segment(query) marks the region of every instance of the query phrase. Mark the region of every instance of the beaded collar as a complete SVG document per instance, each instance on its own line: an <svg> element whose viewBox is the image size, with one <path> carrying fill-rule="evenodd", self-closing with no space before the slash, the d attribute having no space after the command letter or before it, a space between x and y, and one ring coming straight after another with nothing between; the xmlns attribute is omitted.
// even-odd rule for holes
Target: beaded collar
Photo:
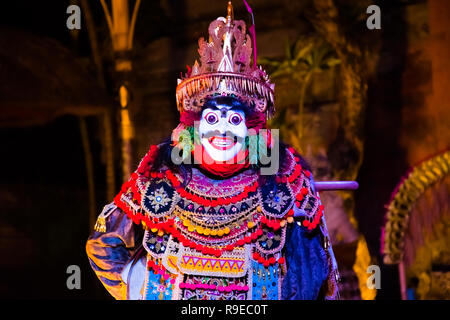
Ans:
<svg viewBox="0 0 450 320"><path fill-rule="evenodd" d="M178 248L174 251L183 252L196 259L202 257L228 260L228 256L241 252L243 247L250 248L252 260L266 267L277 265L283 270L285 263L282 250L284 246L287 224L294 222L294 211L302 213L296 220L299 225L310 231L314 230L320 223L323 212L318 196L313 192L311 174L302 168L299 157L291 147L287 151L287 156L278 173L270 182L260 186L258 182L259 173L251 170L247 170L231 178L222 180L213 180L194 168L192 178L187 186L183 188L180 175L163 168L153 173L150 169L158 147L153 146L141 162L138 169L124 185L114 201L136 224L142 224L145 230L144 244L150 256L154 261L151 267L155 272L164 273L165 267L161 259L168 254L164 252L170 243ZM179 256L178 268L189 270L187 265L182 264ZM210 274L200 268L195 275Z"/></svg>
<svg viewBox="0 0 450 320"><path fill-rule="evenodd" d="M241 193L245 186L254 184L258 177L252 169L246 170L228 179L215 180L206 176L197 169L193 167L191 180L186 188L188 191L206 198L211 198L230 197L235 195ZM180 176L176 173L176 177L181 180Z"/></svg>

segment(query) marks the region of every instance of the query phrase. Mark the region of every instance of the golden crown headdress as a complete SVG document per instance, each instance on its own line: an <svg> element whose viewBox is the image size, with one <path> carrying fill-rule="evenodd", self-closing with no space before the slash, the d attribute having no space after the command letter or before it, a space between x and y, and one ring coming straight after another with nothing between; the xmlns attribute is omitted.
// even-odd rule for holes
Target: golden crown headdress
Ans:
<svg viewBox="0 0 450 320"><path fill-rule="evenodd" d="M176 90L177 107L180 112L187 111L200 112L203 104L208 98L216 96L233 96L246 103L254 110L258 112L265 112L268 118L274 114L274 87L265 71L261 67L257 67L255 61L256 57L253 53L253 64L251 63L252 53L252 44L250 36L246 32L246 23L241 20L234 20L232 3L228 2L227 17L220 17L209 24L209 41L205 42L204 38L199 38L199 45L200 65L196 59L192 68L178 82Z"/></svg>

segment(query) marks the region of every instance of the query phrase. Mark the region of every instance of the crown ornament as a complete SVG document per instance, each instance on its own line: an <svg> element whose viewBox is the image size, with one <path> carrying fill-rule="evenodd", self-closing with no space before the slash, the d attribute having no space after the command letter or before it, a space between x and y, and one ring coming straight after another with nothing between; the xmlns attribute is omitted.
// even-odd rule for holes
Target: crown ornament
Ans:
<svg viewBox="0 0 450 320"><path fill-rule="evenodd" d="M257 67L255 61L252 62L252 44L250 36L246 32L246 23L241 20L234 20L233 7L229 1L226 18L221 16L209 24L209 41L201 37L198 42L199 46L200 63L196 60L193 66L178 82L176 90L176 99L179 112L185 111L200 112L205 101L209 98L217 96L232 96L244 102L255 111L265 113L268 119L274 114L274 87L265 71L261 67ZM257 58L253 54L253 59Z"/></svg>

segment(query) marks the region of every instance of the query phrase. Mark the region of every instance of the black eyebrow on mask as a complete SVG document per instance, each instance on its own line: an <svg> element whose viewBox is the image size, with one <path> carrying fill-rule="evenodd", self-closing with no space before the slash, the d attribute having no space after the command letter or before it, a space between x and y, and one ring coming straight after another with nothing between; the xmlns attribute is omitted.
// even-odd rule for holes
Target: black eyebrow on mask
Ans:
<svg viewBox="0 0 450 320"><path fill-rule="evenodd" d="M220 110L224 107L220 108L217 106L227 106L231 108L228 110L243 111L247 116L248 109L245 105L241 104L237 104L221 103L217 101L213 100L211 100L204 104L202 110L203 108L203 110L208 108L214 110Z"/></svg>
<svg viewBox="0 0 450 320"><path fill-rule="evenodd" d="M208 106L203 109L203 110L207 109L211 109L215 111L220 111L225 108L227 107L225 107L219 108L219 107L215 105L213 106ZM226 110L229 111L243 111L245 115L245 109L242 109L238 107L233 107L229 109Z"/></svg>

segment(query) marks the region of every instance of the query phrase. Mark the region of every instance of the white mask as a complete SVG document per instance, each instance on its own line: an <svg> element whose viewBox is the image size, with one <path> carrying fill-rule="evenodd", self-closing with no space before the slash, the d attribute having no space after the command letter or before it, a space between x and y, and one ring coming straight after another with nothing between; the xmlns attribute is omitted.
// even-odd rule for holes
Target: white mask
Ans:
<svg viewBox="0 0 450 320"><path fill-rule="evenodd" d="M245 113L241 110L232 110L231 106L223 105L217 105L217 108L207 108L203 110L199 126L199 133L203 147L211 158L216 161L227 161L234 158L243 147L245 142L245 138L247 134L247 128L245 122Z"/></svg>

